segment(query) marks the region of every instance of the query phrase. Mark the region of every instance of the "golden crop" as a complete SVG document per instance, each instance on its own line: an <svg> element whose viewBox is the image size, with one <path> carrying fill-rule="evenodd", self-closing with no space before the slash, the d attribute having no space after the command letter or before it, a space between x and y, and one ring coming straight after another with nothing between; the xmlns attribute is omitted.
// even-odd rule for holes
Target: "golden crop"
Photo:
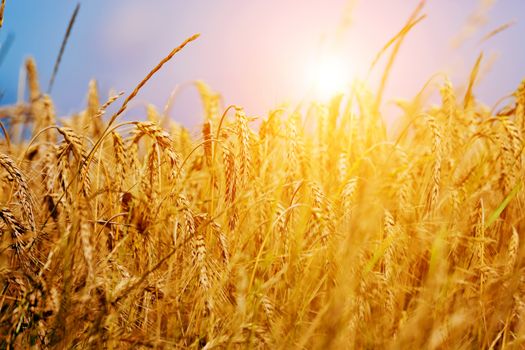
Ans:
<svg viewBox="0 0 525 350"><path fill-rule="evenodd" d="M350 96L335 96L329 104L314 103L303 110L276 109L257 121L238 106L222 107L219 95L200 82L196 83L202 98L205 117L200 135L195 135L149 106L146 121L121 122L118 118L148 79L194 36L166 57L132 92L107 122L101 117L118 96L101 103L95 82L90 83L86 110L57 121L51 98L41 92L34 62L27 60L29 102L0 108L4 137L0 142L0 214L1 252L0 343L2 348L178 348L361 349L365 348L446 349L522 348L525 343L525 286L523 240L524 170L525 80L517 89L507 106L493 110L475 100L472 89L478 71L474 69L466 94L459 97L448 79L441 80L441 105L423 108L418 98L402 104L404 115L389 134L379 110L381 96L357 87Z"/></svg>

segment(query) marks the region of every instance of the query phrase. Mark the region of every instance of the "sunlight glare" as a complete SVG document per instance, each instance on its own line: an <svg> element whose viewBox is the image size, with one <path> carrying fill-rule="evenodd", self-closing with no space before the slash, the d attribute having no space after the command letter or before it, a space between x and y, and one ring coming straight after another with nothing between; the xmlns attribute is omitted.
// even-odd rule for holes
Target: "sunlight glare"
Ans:
<svg viewBox="0 0 525 350"><path fill-rule="evenodd" d="M341 57L334 55L323 55L309 70L310 78L314 93L314 98L324 101L328 100L334 96L345 92L349 86L351 77L350 74L350 70L347 63L343 61Z"/></svg>

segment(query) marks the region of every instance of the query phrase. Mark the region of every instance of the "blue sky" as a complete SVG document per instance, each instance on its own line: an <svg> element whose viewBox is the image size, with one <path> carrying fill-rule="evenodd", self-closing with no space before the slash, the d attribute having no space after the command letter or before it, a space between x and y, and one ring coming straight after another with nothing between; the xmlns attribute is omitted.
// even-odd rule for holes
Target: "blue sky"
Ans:
<svg viewBox="0 0 525 350"><path fill-rule="evenodd" d="M111 89L129 92L158 61L187 37L198 32L202 36L178 55L145 87L125 117L130 119L141 118L146 100L162 108L174 87L196 79L202 79L223 95L226 104L234 103L245 106L249 114L264 114L275 105L285 101L296 102L306 94L307 65L326 42L335 41L337 29L349 0L259 0L187 1L91 0L83 1L56 79L52 95L60 115L82 110L89 80L96 77L104 99ZM464 86L477 55L484 51L483 78L476 90L478 99L490 104L514 90L525 75L525 2L521 0L429 0L424 12L429 16L409 34L396 63L386 93L387 100L412 97L433 73L446 72L458 88ZM14 36L14 43L0 67L0 88L5 92L0 104L16 102L20 66L28 55L35 57L40 73L42 85L46 87L65 31L76 1L7 0L4 25L0 32L0 42L5 41L9 32ZM356 0L352 13L352 24L339 39L339 54L357 76L362 76L377 51L401 27L418 2L411 0ZM197 91L185 84L175 103L171 117L187 125L194 125L202 120ZM487 5L486 22L478 27L458 48L453 46L454 38L464 31L469 18L483 2ZM516 21L512 27L482 44L478 42L486 33L511 20Z"/></svg>

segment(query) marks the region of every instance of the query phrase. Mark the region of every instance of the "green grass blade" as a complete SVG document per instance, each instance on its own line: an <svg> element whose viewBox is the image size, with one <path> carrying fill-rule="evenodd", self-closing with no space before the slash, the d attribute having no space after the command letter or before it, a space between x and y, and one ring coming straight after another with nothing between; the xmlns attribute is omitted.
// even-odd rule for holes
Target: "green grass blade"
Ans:
<svg viewBox="0 0 525 350"><path fill-rule="evenodd" d="M490 216L487 221L486 226L486 227L490 227L499 217L505 208L507 207L510 202L517 194L521 189L523 184L522 182L519 182L513 189L504 199L498 207Z"/></svg>

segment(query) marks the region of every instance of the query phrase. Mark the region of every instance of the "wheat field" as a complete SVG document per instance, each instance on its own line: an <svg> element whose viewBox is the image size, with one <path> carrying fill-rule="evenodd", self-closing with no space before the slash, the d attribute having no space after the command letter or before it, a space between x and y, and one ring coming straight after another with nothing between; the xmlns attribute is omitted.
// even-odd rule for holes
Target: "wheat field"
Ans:
<svg viewBox="0 0 525 350"><path fill-rule="evenodd" d="M44 348L277 349L517 349L525 347L525 287L523 237L524 171L525 79L507 99L492 109L473 96L480 61L474 66L466 91L460 94L447 77L434 77L442 102L428 106L419 97L399 103L404 115L390 127L381 113L381 92L355 86L350 95L335 95L329 103L314 102L302 108L277 108L261 118L248 115L241 106L222 106L221 96L201 81L194 83L200 94L205 117L197 134L166 117L166 112L149 105L141 121L122 121L121 116L130 102L157 71L197 36L192 36L163 59L126 98L118 94L102 100L95 81L90 82L85 110L62 119L56 115L51 97L41 91L36 65L31 58L26 63L28 102L0 107L2 135L0 142L0 283L0 349ZM121 107L107 118L105 112L119 103Z"/></svg>

